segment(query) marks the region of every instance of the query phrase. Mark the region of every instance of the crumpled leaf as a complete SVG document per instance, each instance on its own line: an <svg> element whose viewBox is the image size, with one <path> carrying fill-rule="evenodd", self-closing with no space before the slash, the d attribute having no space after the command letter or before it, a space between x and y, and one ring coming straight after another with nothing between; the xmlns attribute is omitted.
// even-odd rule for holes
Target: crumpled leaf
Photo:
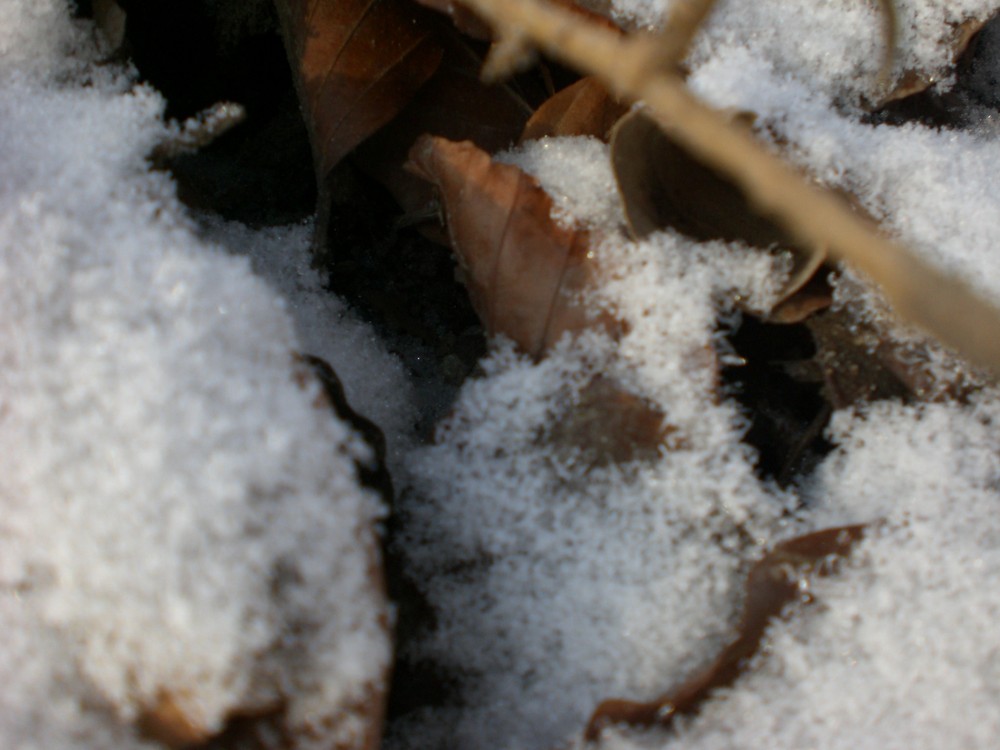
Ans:
<svg viewBox="0 0 1000 750"><path fill-rule="evenodd" d="M457 255L473 305L489 334L505 334L532 356L539 357L564 334L598 326L614 331L621 326L607 313L588 310L579 300L579 293L596 283L602 274L591 252L591 236L587 230L563 226L551 219L552 201L535 179L515 166L494 162L488 154L469 142L455 143L442 138L427 136L417 141L410 153L410 169L439 188L451 244Z"/></svg>
<svg viewBox="0 0 1000 750"><path fill-rule="evenodd" d="M761 249L776 248L791 253L792 267L774 311L775 322L797 322L803 316L829 305L831 299L815 286L808 290L809 302L804 304L792 298L820 272L826 258L825 248L800 248L781 227L758 211L740 188L716 171L700 162L668 137L654 120L638 108L622 117L614 127L611 138L611 158L629 229L633 237L641 239L656 231L671 228L698 241L716 240L739 241Z"/></svg>
<svg viewBox="0 0 1000 750"><path fill-rule="evenodd" d="M599 80L592 76L583 78L553 95L537 109L525 126L520 141L524 141L557 136L594 136L606 142L615 123L627 112L628 108L624 103L614 97Z"/></svg>
<svg viewBox="0 0 1000 750"><path fill-rule="evenodd" d="M401 0L276 0L285 43L312 141L317 177L319 181L350 151L397 115L438 67L442 54L431 20L421 8Z"/></svg>
<svg viewBox="0 0 1000 750"><path fill-rule="evenodd" d="M624 724L648 727L656 725L669 727L676 716L694 714L713 691L732 684L741 674L758 650L768 625L793 601L810 602L809 581L816 577L823 577L835 572L839 563L863 535L866 528L863 524L821 530L780 543L751 569L746 582L746 598L736 637L711 664L660 698L646 704L616 699L605 701L592 714L585 733L587 740L596 740L606 726Z"/></svg>

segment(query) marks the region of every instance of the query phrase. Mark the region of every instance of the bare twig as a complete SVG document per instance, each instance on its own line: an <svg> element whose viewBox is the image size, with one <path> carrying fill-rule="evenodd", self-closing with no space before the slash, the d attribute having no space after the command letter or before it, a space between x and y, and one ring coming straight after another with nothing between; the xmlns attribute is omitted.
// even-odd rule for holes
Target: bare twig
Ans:
<svg viewBox="0 0 1000 750"><path fill-rule="evenodd" d="M671 7L662 35L663 45L662 54L665 66L677 66L686 57L696 35L716 4L717 0L675 0Z"/></svg>
<svg viewBox="0 0 1000 750"><path fill-rule="evenodd" d="M882 27L884 43L883 60L878 76L879 87L887 88L890 82L895 59L899 32L895 0L878 0L882 17Z"/></svg>
<svg viewBox="0 0 1000 750"><path fill-rule="evenodd" d="M839 196L816 188L757 143L749 129L727 119L695 98L677 75L659 65L658 35L639 33L626 37L585 21L542 0L462 0L495 27L517 29L542 50L582 72L600 77L616 95L628 100L646 102L651 114L668 134L698 158L727 175L747 193L763 212L776 218L805 246L828 246L831 255L854 266L879 284L898 315L928 331L975 363L987 366L1000 375L1000 310L960 280L933 267L901 245L883 237L871 223L855 215Z"/></svg>

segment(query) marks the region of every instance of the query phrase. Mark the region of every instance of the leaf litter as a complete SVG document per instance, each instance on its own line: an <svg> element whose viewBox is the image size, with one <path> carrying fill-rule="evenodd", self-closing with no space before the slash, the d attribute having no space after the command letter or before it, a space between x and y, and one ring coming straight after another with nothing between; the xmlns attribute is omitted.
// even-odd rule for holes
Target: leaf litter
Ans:
<svg viewBox="0 0 1000 750"><path fill-rule="evenodd" d="M852 275L823 265L823 253L796 251L742 198L656 133L622 136L642 115L628 114L610 151L600 142L623 109L588 79L569 84L536 109L503 87L461 97L439 48L442 38L421 23L398 37L423 63L401 71L398 45L363 54L350 46L416 11L410 4L340 4L352 32L322 36L323 55L306 50L307 24L332 17L295 3L280 3L292 64L297 65L321 185L348 159L363 169L387 142L395 153L372 171L387 185L398 184L403 151L427 185L394 189L411 214L439 195L447 238L493 346L427 444L413 449L399 438L389 456L400 491L393 544L433 614L398 646L407 664L433 663L453 683L450 697L389 716L390 747L546 747L588 736L606 747L885 747L902 737L914 748L959 738L965 747L988 747L998 721L992 700L993 600L979 589L997 569L991 545L996 498L995 394L981 375L893 320L876 293ZM911 233L922 249L959 268L979 268L991 234L978 221L954 231L956 211L983 203L944 178L955 199L928 189L927 176L952 174L935 154L952 154L976 187L987 184L988 170L968 170L970 151L991 165L985 146L993 131L966 95L960 128L979 118L979 132L961 132L947 144L921 128L872 129L878 94L873 8L817 8L765 2L749 7L720 3L686 62L694 87L721 106L751 113L756 131L810 174L853 195L890 232ZM816 347L793 362L765 362L815 386L829 410L791 436L784 490L761 476L744 434L763 402L733 399L727 372L751 371L768 345L733 351L736 336L762 319L786 322L755 329L776 341L806 333ZM947 75L951 41L994 10L972 1L947 8L932 2L900 2L896 81ZM771 581L796 546L839 539L864 524L874 529L835 576ZM147 701L140 723L171 746L208 738L167 691ZM963 673L976 669L980 684L958 683L941 665L912 667L913 644L930 644ZM619 21L664 19L665 3L619 0L607 7ZM235 747L267 741L269 717L232 724ZM425 121L452 127L439 113L461 99L477 103L457 116L459 132L420 136ZM805 470L793 454L818 436L831 413L828 445ZM476 110L504 100L514 104L493 137ZM368 744L377 733L381 702L373 698L359 724ZM943 204L951 238L920 218L937 215L919 191ZM815 605L774 617L805 582ZM363 73L361 90L336 86L344 60ZM699 710L667 735L648 720ZM248 245L243 228L217 226L220 243ZM653 177L614 177L611 167L631 148L626 167ZM658 217L635 233L635 205ZM350 369L351 354L342 349L329 360L338 371ZM602 704L585 732L587 715L613 694L635 703ZM911 164L919 166L915 193L902 186ZM978 282L993 294L997 276L984 272ZM231 714L271 711L267 700ZM830 57L830 44L841 44L850 54ZM383 405L382 428L395 420ZM497 154L522 134L519 148ZM285 278L286 296L301 299Z"/></svg>

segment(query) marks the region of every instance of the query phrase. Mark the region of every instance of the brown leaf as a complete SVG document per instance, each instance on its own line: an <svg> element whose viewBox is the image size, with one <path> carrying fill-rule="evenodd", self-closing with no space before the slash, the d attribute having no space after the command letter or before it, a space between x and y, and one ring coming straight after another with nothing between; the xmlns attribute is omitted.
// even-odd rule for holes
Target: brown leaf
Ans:
<svg viewBox="0 0 1000 750"><path fill-rule="evenodd" d="M209 740L210 734L204 727L200 727L187 716L174 696L165 691L161 691L154 705L146 709L137 719L137 728L141 736L159 743L169 748L183 748L200 745Z"/></svg>
<svg viewBox="0 0 1000 750"><path fill-rule="evenodd" d="M593 77L586 77L559 91L542 104L526 124L520 138L521 142L548 137L590 135L606 141L613 126L629 108L619 100L615 99L601 82Z"/></svg>
<svg viewBox="0 0 1000 750"><path fill-rule="evenodd" d="M124 43L127 17L126 12L115 0L93 0L92 5L93 18L96 26L103 36L112 52L120 50Z"/></svg>
<svg viewBox="0 0 1000 750"><path fill-rule="evenodd" d="M576 458L591 468L642 460L652 460L659 456L660 450L681 450L687 446L687 441L676 426L666 423L664 412L654 404L631 393L621 384L606 376L598 375L586 385L570 407L556 419L543 437L544 442L572 452Z"/></svg>
<svg viewBox="0 0 1000 750"><path fill-rule="evenodd" d="M611 158L629 229L634 237L641 239L658 230L671 228L696 240L740 241L755 247L784 249L793 253L793 269L778 299L776 322L795 322L801 315L829 305L830 298L809 290L809 301L803 304L791 298L808 284L822 267L826 254L823 248L806 249L795 244L787 233L769 218L758 212L742 190L717 171L699 161L667 136L655 121L641 110L635 110L621 118L612 131Z"/></svg>
<svg viewBox="0 0 1000 750"><path fill-rule="evenodd" d="M404 169L410 149L421 135L430 134L456 141L470 141L491 154L510 147L516 140L531 114L531 107L507 84L486 85L477 78L483 57L452 32L441 34L445 54L438 70L396 120L378 132L355 152L356 163L388 189L407 215L428 215L429 207L436 206L433 185Z"/></svg>
<svg viewBox="0 0 1000 750"><path fill-rule="evenodd" d="M492 32L488 24L483 21L474 12L455 0L417 0L423 5L446 15L451 19L457 29L470 37L481 40L490 40Z"/></svg>
<svg viewBox="0 0 1000 750"><path fill-rule="evenodd" d="M600 325L614 331L617 325L608 314L593 314L580 304L578 293L594 284L601 274L590 252L591 237L587 231L558 224L551 217L552 201L535 179L514 166L492 161L489 155L469 142L457 143L431 136L420 138L409 155L412 170L438 187L446 216L449 235L463 272L473 306L489 333L507 335L532 356L539 357L565 333Z"/></svg>
<svg viewBox="0 0 1000 750"><path fill-rule="evenodd" d="M276 0L287 50L312 141L317 177L319 181L348 153L369 136L396 116L437 69L442 52L427 14L418 7L403 0Z"/></svg>
<svg viewBox="0 0 1000 750"><path fill-rule="evenodd" d="M822 530L780 543L751 569L746 582L746 598L736 637L709 666L657 700L647 704L613 698L600 704L590 718L585 734L588 741L597 739L605 727L616 724L627 724L647 727L658 725L669 727L676 716L694 714L713 691L732 684L746 668L748 662L757 652L766 630L773 619L779 616L787 605L795 601L809 602L808 585L811 578L827 576L835 571L839 562L862 536L866 526L857 525Z"/></svg>
<svg viewBox="0 0 1000 750"><path fill-rule="evenodd" d="M963 368L955 370L941 365L935 366L933 357L925 345L917 343L907 344L894 340L870 323L856 318L848 309L824 311L805 322L815 341L817 354L809 361L788 366L791 374L801 380L822 383L822 393L833 409L843 409L860 404L887 399L895 399L907 402L938 401L965 398L981 385L973 374Z"/></svg>
<svg viewBox="0 0 1000 750"><path fill-rule="evenodd" d="M880 108L890 104L922 93L929 89L935 82L941 78L939 71L931 72L911 70L906 70L889 94L885 96L881 103ZM975 19L969 19L954 26L950 42L952 53L952 62L959 64L977 35L986 22Z"/></svg>

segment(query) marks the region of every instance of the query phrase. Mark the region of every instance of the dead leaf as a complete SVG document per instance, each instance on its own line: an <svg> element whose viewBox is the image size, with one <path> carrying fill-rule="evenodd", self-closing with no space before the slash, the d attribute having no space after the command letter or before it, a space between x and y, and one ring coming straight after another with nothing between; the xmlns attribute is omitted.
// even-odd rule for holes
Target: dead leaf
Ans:
<svg viewBox="0 0 1000 750"><path fill-rule="evenodd" d="M943 71L925 71L905 70L890 92L878 102L865 119L873 123L896 125L915 121L934 127L949 127L960 126L964 123L967 104L962 95L965 88L965 79L970 73L976 53L977 41L985 25L990 22L971 19L954 25L950 42L956 82L947 90L939 90L937 83L947 77Z"/></svg>
<svg viewBox="0 0 1000 750"><path fill-rule="evenodd" d="M604 85L595 77L585 77L558 92L540 106L525 125L520 141L534 140L544 137L589 135L607 141L612 127L629 110L626 105L613 97Z"/></svg>
<svg viewBox="0 0 1000 750"><path fill-rule="evenodd" d="M141 736L162 744L169 748L183 748L200 745L209 739L210 733L187 716L175 697L166 691L161 691L154 705L145 710L137 719L137 728Z"/></svg>
<svg viewBox="0 0 1000 750"><path fill-rule="evenodd" d="M93 18L96 26L103 36L112 54L121 49L125 40L127 16L125 11L116 0L93 0L92 5Z"/></svg>
<svg viewBox="0 0 1000 750"><path fill-rule="evenodd" d="M558 224L551 217L552 201L536 180L515 166L494 162L487 153L468 142L457 143L431 136L420 138L410 153L411 170L434 184L440 192L452 246L459 260L471 301L489 334L505 334L533 357L539 357L566 332L576 332L596 326L614 331L620 327L609 314L590 311L579 301L579 293L596 283L602 274L591 253L591 237L587 231Z"/></svg>
<svg viewBox="0 0 1000 750"><path fill-rule="evenodd" d="M621 118L612 131L611 158L628 225L633 238L641 239L656 231L671 228L696 240L740 241L757 248L784 250L793 253L793 267L776 304L777 322L794 322L804 310L812 311L828 305L830 301L810 291L810 304L802 305L792 299L816 274L824 263L826 255L824 248L804 249L795 244L787 233L769 218L758 212L742 190L717 171L700 162L667 136L655 121L638 108Z"/></svg>
<svg viewBox="0 0 1000 750"><path fill-rule="evenodd" d="M677 451L687 447L687 441L676 426L666 423L664 412L654 404L630 392L620 383L606 376L598 375L586 385L561 416L555 419L541 441L556 446L590 468L658 458L661 450Z"/></svg>
<svg viewBox="0 0 1000 750"><path fill-rule="evenodd" d="M965 398L980 385L970 373L963 369L949 372L942 366L934 367L934 361L925 346L916 343L908 345L894 340L871 324L857 319L847 310L830 310L804 321L816 343L816 354L811 360L787 366L791 374L802 382L814 381L822 384L822 395L834 410L880 400L895 399L907 402L939 401Z"/></svg>
<svg viewBox="0 0 1000 750"><path fill-rule="evenodd" d="M306 681L299 683L295 676L311 645L311 631L316 627L289 618L288 627L294 637L278 638L269 652L252 655L264 666L255 672L244 696L231 705L223 727L210 729L191 715L182 691L161 689L152 703L140 711L134 725L140 736L172 750L295 750L316 747L318 743L341 750L375 750L379 747L390 675L384 673L361 684L353 676L356 698L329 706L317 706L314 717L291 712L291 698L297 690L315 691L316 686ZM326 363L315 357L294 355L292 377L303 390L318 379L322 389L313 406L350 421L371 441L379 463L384 457L384 441L378 428L354 412L346 402L339 381ZM376 624L387 640L391 633L383 568L376 533L373 528L353 540L364 552L371 602L380 612ZM281 570L272 570L270 584L275 612L280 612L283 595L280 591Z"/></svg>
<svg viewBox="0 0 1000 750"><path fill-rule="evenodd" d="M596 740L605 727L618 724L648 727L656 725L669 727L676 716L694 714L713 691L730 685L742 674L751 658L756 654L769 624L791 603L797 601L810 602L809 583L811 579L830 575L864 533L866 526L856 525L822 530L780 543L751 569L746 582L746 598L736 637L709 666L657 700L647 704L616 699L605 701L592 714L585 733L586 740Z"/></svg>
<svg viewBox="0 0 1000 750"><path fill-rule="evenodd" d="M482 56L452 32L441 34L444 55L438 70L400 115L356 151L355 160L359 167L387 188L407 215L428 216L436 206L434 187L424 180L404 169L410 150L421 135L430 134L456 141L469 141L490 154L510 147L516 141L532 111L528 103L508 84L486 85L479 80L478 71L482 63Z"/></svg>
<svg viewBox="0 0 1000 750"><path fill-rule="evenodd" d="M401 0L276 0L286 47L310 133L318 181L322 181L334 166L360 143L396 116L437 69L443 54L431 21L421 8Z"/></svg>
<svg viewBox="0 0 1000 750"><path fill-rule="evenodd" d="M481 40L488 40L493 36L490 26L479 18L480 17L456 0L417 0L423 5L446 15L450 18L459 31L473 38Z"/></svg>

